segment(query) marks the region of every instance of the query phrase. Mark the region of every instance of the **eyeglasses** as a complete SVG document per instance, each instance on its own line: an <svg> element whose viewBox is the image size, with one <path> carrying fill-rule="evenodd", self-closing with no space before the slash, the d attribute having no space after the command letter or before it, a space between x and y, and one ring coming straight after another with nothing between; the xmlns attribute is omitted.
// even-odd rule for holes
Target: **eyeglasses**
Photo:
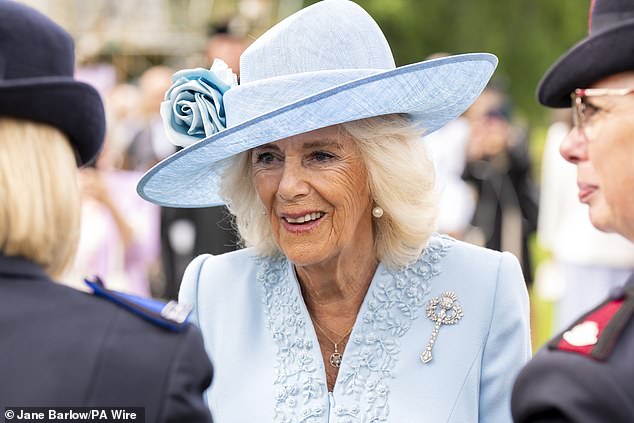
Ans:
<svg viewBox="0 0 634 423"><path fill-rule="evenodd" d="M577 89L571 94L574 126L583 132L584 126L585 128L593 115L601 109L596 106L587 102L586 98L590 97L611 96L622 96L634 94L634 88L611 89L605 88L592 88L590 89Z"/></svg>

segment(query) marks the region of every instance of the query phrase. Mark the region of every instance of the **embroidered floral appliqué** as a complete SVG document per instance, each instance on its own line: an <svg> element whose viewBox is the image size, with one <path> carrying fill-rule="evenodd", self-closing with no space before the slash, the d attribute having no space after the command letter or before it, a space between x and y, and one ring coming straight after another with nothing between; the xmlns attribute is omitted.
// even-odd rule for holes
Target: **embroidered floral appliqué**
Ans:
<svg viewBox="0 0 634 423"><path fill-rule="evenodd" d="M288 261L284 258L260 258L257 278L264 288L265 294L263 302L268 319L267 326L273 336L278 349L277 358L277 372L275 397L275 421L282 423L307 423L314 422L326 411L322 399L326 390L326 386L317 373L320 363L315 363L312 352L314 346L312 340L306 335L306 322L302 312L300 300L287 276Z"/></svg>
<svg viewBox="0 0 634 423"><path fill-rule="evenodd" d="M387 385L400 351L400 339L409 329L413 321L425 313L423 309L431 291L431 280L440 273L440 261L446 254L453 240L447 237L433 236L421 257L416 262L395 271L383 270L383 277L379 278L380 283L372 290L361 323L352 340L357 348L349 348L347 371L339 375L342 380L345 394L353 397L364 411L354 419L343 420L350 423L365 422L386 422L389 412L388 401L389 389Z"/></svg>
<svg viewBox="0 0 634 423"><path fill-rule="evenodd" d="M351 400L338 399L339 404L356 404L350 407L338 406L334 410L338 423L370 423L387 422L389 389L388 384L400 350L399 338L406 334L415 319L425 314L423 309L431 291L431 281L441 272L440 263L454 241L450 238L436 235L432 237L426 249L417 261L396 271L384 270L369 292L365 308L344 359L345 365L339 375L337 384L342 384L344 396L349 396ZM288 262L283 258L261 258L258 277L265 290L264 304L270 330L278 346L275 414L277 423L313 422L326 412L322 397L326 391L325 382L317 371L321 366L313 361L312 344L306 333L306 321L302 313L301 300L288 277L287 270Z"/></svg>

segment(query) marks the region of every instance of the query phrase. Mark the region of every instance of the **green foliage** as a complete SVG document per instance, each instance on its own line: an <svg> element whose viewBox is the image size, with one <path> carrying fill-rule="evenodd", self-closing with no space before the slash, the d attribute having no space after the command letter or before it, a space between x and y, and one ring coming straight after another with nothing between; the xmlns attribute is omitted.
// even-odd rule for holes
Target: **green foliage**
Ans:
<svg viewBox="0 0 634 423"><path fill-rule="evenodd" d="M381 26L391 46L398 65L420 61L433 53L440 52L459 53L484 51L496 54L500 61L495 77L508 86L518 114L534 123L545 121L548 111L538 104L535 98L535 91L539 81L545 72L563 52L585 36L587 29L587 17L590 0L358 0L357 2L369 12ZM306 0L305 5L312 4L316 1Z"/></svg>

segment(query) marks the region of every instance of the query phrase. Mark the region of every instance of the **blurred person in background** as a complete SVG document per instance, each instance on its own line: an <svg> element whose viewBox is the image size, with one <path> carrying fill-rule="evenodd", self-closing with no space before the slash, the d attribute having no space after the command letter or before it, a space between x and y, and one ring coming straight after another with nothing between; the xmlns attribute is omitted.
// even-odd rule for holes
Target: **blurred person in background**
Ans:
<svg viewBox="0 0 634 423"><path fill-rule="evenodd" d="M152 168L139 182L138 192L149 201L183 207L227 203L248 248L216 256L198 256L185 272L179 298L192 305L217 373L206 397L217 422L412 422L424 420L442 422L510 422L509 395L515 372L530 355L527 292L517 260L512 254L493 251L435 234L436 200L433 191L433 166L423 149L422 131L431 133L459 115L478 97L494 70L498 59L486 53L458 55L396 68L388 42L375 21L357 3L341 0L323 0L303 9L269 29L241 55L241 83L225 64L217 60L210 70L189 69L178 72L162 109L170 140L179 145L190 145Z"/></svg>
<svg viewBox="0 0 634 423"><path fill-rule="evenodd" d="M510 251L519 258L526 282L530 284L533 278L528 243L529 237L536 229L538 208L537 203L537 190L531 176L531 167L528 149L526 131L511 123L511 104L506 92L498 86L490 85L481 95L465 114L469 121L470 133L467 149L467 163L462 177L474 187L477 195L476 206L472 221L473 228L465 240L500 251Z"/></svg>
<svg viewBox="0 0 634 423"><path fill-rule="evenodd" d="M73 41L65 31L39 12L13 1L0 0L0 146L0 298L4 304L0 308L0 406L143 407L146 422L210 422L211 418L201 396L211 381L212 372L198 329L188 324L186 310L176 304L149 303L107 289L98 281L89 283L92 294L81 292L56 282L71 262L76 251L80 221L80 196L77 184L77 166L91 163L101 148L105 131L105 116L100 96L94 88L73 78L74 60Z"/></svg>
<svg viewBox="0 0 634 423"><path fill-rule="evenodd" d="M543 155L542 164L539 217L537 234L539 243L552 254L552 260L540 265L539 274L545 278L536 280L543 291L552 292L556 303L554 330L558 332L565 329L585 311L595 306L615 288L622 286L634 270L634 245L619 235L602 232L595 228L588 218L587 206L579 202L576 167L564 159L559 152L560 145L572 127L572 112L568 109L557 109L558 116L548 130ZM591 168L589 162L586 167Z"/></svg>
<svg viewBox="0 0 634 423"><path fill-rule="evenodd" d="M150 280L156 281L161 274L159 226L159 208L141 200L135 192L136 181L139 177L139 171L122 169L125 161L125 150L129 147L133 137L143 126L140 89L130 84L115 84L114 70L111 65L98 64L77 68L81 80L95 86L105 100L107 122L106 141L97 159L93 164L80 169L79 176L82 209L80 239L75 260L62 278L64 283L79 289L87 289L83 278L94 273L107 281L108 288L145 297L151 296Z"/></svg>
<svg viewBox="0 0 634 423"><path fill-rule="evenodd" d="M113 165L119 169L135 167L125 163L127 159L126 153L135 136L139 133L144 124L142 119L141 96L140 88L134 84L128 83L118 83L106 91L104 95L107 119L107 130Z"/></svg>
<svg viewBox="0 0 634 423"><path fill-rule="evenodd" d="M462 178L466 162L466 149L469 137L469 124L465 117L458 117L437 131L424 137L425 145L434 163L436 174L435 186L439 197L438 229L439 233L445 233L457 239L463 239L468 230L475 208L475 196L469 186Z"/></svg>
<svg viewBox="0 0 634 423"><path fill-rule="evenodd" d="M630 0L596 0L591 3L588 36L570 49L547 71L538 88L538 99L543 105L559 108L572 106L574 125L559 148L562 156L576 167L579 200L587 206L592 225L603 231L617 233L634 242L634 45L634 3ZM634 421L634 274L624 285L614 290L602 303L584 313L564 331L552 339L521 372L513 389L512 410L515 423L540 422L592 423L605 422L625 423Z"/></svg>
<svg viewBox="0 0 634 423"><path fill-rule="evenodd" d="M79 244L74 261L62 278L64 283L78 289L87 290L83 278L90 275L98 275L107 281L108 288L145 297L151 296L150 282L162 282L162 267L160 261L160 208L141 200L136 193L135 186L141 172L120 168L124 165L125 151L129 146L133 136L143 127L143 115L138 88L130 84L115 84L114 69L105 63L76 68L81 80L97 88L105 102L107 122L106 139L98 158L90 165L79 170L79 183L81 195L81 227Z"/></svg>
<svg viewBox="0 0 634 423"><path fill-rule="evenodd" d="M195 257L203 253L220 254L235 250L238 246L238 235L231 215L225 206L193 208L188 209L161 207L161 239L164 275L164 288L161 295L165 298L173 299L177 298L181 280L187 264ZM211 27L206 46L205 55L208 62L207 67L211 65L214 59L221 59L237 72L239 68L239 57L249 43L245 36L236 32L240 28L234 29L239 20L235 18L222 24ZM158 113L160 103L152 103L152 111ZM160 101L167 89L163 89ZM163 134L159 142L165 142Z"/></svg>
<svg viewBox="0 0 634 423"><path fill-rule="evenodd" d="M238 248L239 236L235 227L234 219L225 206L190 209L195 226L195 240L191 259L203 253L220 254L232 251ZM206 48L207 67L211 66L216 58L225 62L230 69L239 77L239 60L241 55L251 42L246 35L247 28L243 19L238 15L220 24L210 27Z"/></svg>
<svg viewBox="0 0 634 423"><path fill-rule="evenodd" d="M95 164L79 170L79 184L81 195L81 228L78 249L74 261L62 279L67 284L79 289L85 289L84 276L98 275L107 281L108 288L145 297L151 297L150 278L155 276L160 254L159 232L160 226L160 212L159 207L142 200L136 193L135 187L141 172L119 169L115 167L113 150L107 133L106 142Z"/></svg>
<svg viewBox="0 0 634 423"><path fill-rule="evenodd" d="M246 24L238 15L219 24L210 26L207 36L205 55L209 67L212 65L214 60L218 58L224 61L236 74L239 79L239 62L240 56L250 43L250 39L246 35Z"/></svg>
<svg viewBox="0 0 634 423"><path fill-rule="evenodd" d="M140 97L138 105L141 112L135 114L138 119L137 132L133 135L130 143L124 155L124 168L136 172L145 172L161 160L174 152L178 149L168 142L160 116L160 106L164 99L165 92L169 88L174 70L164 65L157 65L149 68L143 72L139 78L138 84ZM161 207L160 212L159 240L161 263L159 277L153 279L152 295L168 299L176 299L180 280L187 264L193 256L193 251L196 235L196 228L193 215L196 211Z"/></svg>
<svg viewBox="0 0 634 423"><path fill-rule="evenodd" d="M445 233L457 239L463 239L469 227L475 208L475 196L469 186L462 178L466 163L467 146L469 139L469 122L464 116L460 116L438 130L424 137L425 146L434 164L435 172L435 186L439 200L439 206L437 225L439 233ZM451 56L447 53L441 52L428 56L426 60L431 60Z"/></svg>
<svg viewBox="0 0 634 423"><path fill-rule="evenodd" d="M138 81L140 97L139 104L140 111L137 115L141 123L137 132L133 137L126 153L126 159L125 168L144 172L158 162L173 153L177 149L167 141L160 116L159 111L165 93L171 84L171 78L174 72L170 67L160 65L151 67L143 72Z"/></svg>

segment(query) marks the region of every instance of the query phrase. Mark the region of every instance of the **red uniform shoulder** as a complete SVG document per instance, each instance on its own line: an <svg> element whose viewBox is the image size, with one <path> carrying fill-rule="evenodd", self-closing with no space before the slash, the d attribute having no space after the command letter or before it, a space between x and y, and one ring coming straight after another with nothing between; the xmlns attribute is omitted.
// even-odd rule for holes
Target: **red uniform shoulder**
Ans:
<svg viewBox="0 0 634 423"><path fill-rule="evenodd" d="M585 314L565 331L551 340L548 345L548 349L577 353L599 361L607 359L612 351L625 327L634 314L634 283L630 283L617 291L606 300L594 309Z"/></svg>

